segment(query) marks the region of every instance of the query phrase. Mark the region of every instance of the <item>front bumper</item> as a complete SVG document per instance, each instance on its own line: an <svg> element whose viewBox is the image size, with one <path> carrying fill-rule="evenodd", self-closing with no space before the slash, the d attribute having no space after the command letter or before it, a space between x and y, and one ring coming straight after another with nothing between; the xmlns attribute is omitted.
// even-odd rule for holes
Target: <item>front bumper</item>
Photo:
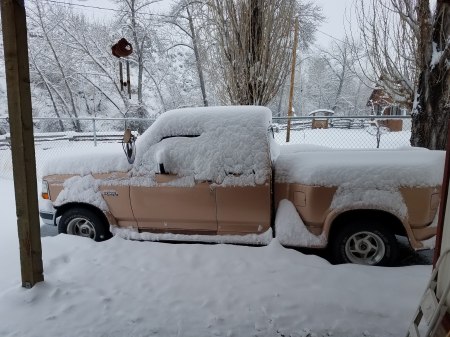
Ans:
<svg viewBox="0 0 450 337"><path fill-rule="evenodd" d="M47 225L56 225L55 219L56 211L40 210L39 214L41 218L43 223Z"/></svg>

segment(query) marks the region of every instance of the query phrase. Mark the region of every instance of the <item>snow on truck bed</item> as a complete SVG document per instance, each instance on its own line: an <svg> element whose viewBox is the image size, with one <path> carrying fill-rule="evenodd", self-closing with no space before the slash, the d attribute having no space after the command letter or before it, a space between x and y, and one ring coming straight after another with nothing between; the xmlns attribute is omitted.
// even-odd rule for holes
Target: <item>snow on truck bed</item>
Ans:
<svg viewBox="0 0 450 337"><path fill-rule="evenodd" d="M367 187L383 188L398 187L416 187L437 186L442 183L445 155L445 151L434 151L418 148L391 150L336 150L319 146L287 145L289 146L280 146L280 154L275 163L275 176L276 182L295 183L320 186L337 186L348 184L362 188Z"/></svg>

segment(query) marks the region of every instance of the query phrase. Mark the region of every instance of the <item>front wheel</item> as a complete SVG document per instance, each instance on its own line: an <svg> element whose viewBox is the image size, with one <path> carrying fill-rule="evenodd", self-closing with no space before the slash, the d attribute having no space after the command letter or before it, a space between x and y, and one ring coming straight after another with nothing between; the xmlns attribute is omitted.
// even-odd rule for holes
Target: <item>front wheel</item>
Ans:
<svg viewBox="0 0 450 337"><path fill-rule="evenodd" d="M96 213L88 209L82 208L72 208L64 212L59 221L58 226L58 232L85 237L98 241L104 241L111 237L108 227Z"/></svg>
<svg viewBox="0 0 450 337"><path fill-rule="evenodd" d="M398 244L394 234L384 225L376 221L360 220L355 220L340 228L336 228L336 233L332 239L331 245L334 261L338 263L351 263L367 265L386 266L391 265L395 262L398 252Z"/></svg>

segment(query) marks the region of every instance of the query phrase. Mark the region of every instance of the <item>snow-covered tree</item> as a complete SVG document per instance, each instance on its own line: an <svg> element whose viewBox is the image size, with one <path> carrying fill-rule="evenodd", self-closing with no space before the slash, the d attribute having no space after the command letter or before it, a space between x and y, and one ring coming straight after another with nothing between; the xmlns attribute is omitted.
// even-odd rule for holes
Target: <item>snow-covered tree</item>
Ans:
<svg viewBox="0 0 450 337"><path fill-rule="evenodd" d="M318 109L326 109L335 111L337 115L349 115L367 114L369 109L366 106L371 89L362 82L358 73L354 66L355 62L354 55L351 51L353 47L350 42L344 39L343 41L332 42L329 48L317 47L301 54L302 58L297 61L294 95L294 105L295 109L299 115L304 115L311 111ZM281 115L287 114L287 86L290 83L286 83L276 98L270 105L272 109Z"/></svg>
<svg viewBox="0 0 450 337"><path fill-rule="evenodd" d="M201 91L203 103L204 106L208 106L208 102L205 81L203 62L205 55L202 51L202 44L200 40L199 28L195 20L196 16L203 15L205 4L196 0L179 0L174 6L171 12L171 19L166 21L174 26L187 36L190 43L186 43L182 40L176 43L171 47L183 46L191 49L194 54L199 83Z"/></svg>
<svg viewBox="0 0 450 337"><path fill-rule="evenodd" d="M354 4L355 19L357 23L356 28L349 27L348 32L349 39L355 45L359 44L360 48L354 50L360 63L360 69L365 78L374 85L381 87L397 103L407 106L412 107L414 93L418 79L417 56L417 49L419 34L417 15L415 9L418 0L356 0Z"/></svg>
<svg viewBox="0 0 450 337"><path fill-rule="evenodd" d="M32 71L35 70L39 75L41 82L49 93L57 116L60 114L56 109L56 98L62 110L68 117L73 117L72 122L73 126L76 131L81 131L81 125L78 119L79 113L76 103L75 92L75 71L78 67L74 66L77 61L77 56L73 49L69 48L65 43L62 32L58 25L65 18L66 12L60 7L51 11L50 6L37 1L31 1L32 6L28 11L33 14L30 16L35 35L31 39L30 48ZM44 72L43 67L52 69Z"/></svg>
<svg viewBox="0 0 450 337"><path fill-rule="evenodd" d="M293 29L296 16L299 18L304 45L311 41L312 35L318 22L322 20L319 7L310 2L298 2L294 0L209 0L209 16L214 28L211 32L213 39L212 45L211 61L216 69L217 74L216 78L223 101L237 104L266 105L273 99L284 83L290 68L293 43Z"/></svg>

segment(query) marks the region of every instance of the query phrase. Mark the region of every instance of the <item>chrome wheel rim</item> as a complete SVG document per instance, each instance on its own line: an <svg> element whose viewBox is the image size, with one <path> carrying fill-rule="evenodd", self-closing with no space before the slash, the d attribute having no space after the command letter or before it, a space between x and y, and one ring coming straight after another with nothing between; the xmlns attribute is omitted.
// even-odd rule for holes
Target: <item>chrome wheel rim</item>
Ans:
<svg viewBox="0 0 450 337"><path fill-rule="evenodd" d="M354 234L348 239L345 245L345 252L347 257L352 263L370 265L374 265L380 262L384 257L386 252L386 248L385 244L380 236L372 232L363 231Z"/></svg>
<svg viewBox="0 0 450 337"><path fill-rule="evenodd" d="M94 239L96 235L96 232L94 226L88 219L84 218L75 218L71 220L70 221L67 226L67 233L73 235L75 235L89 238Z"/></svg>

